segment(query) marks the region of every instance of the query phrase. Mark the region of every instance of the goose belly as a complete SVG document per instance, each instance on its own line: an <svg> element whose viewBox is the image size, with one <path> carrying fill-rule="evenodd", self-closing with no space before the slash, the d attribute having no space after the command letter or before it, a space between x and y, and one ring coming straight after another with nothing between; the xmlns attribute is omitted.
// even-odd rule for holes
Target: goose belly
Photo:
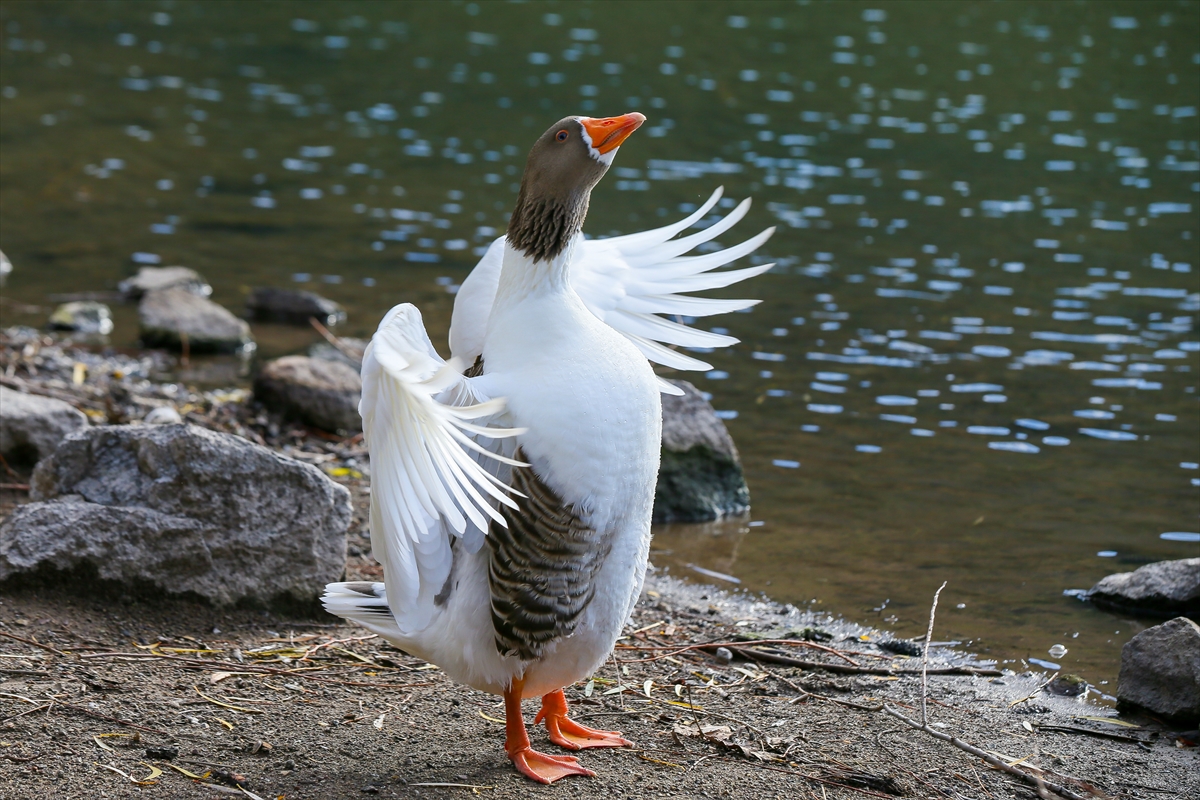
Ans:
<svg viewBox="0 0 1200 800"><path fill-rule="evenodd" d="M656 380L645 357L627 340L591 315L577 298L566 302L560 297L549 303L527 302L510 314L497 314L489 328L483 356L487 370L496 379L495 395L506 397L512 425L528 429L519 439L520 448L540 480L594 533L596 547L607 553L592 576L591 597L570 633L551 642L541 657L526 663L526 694L543 694L590 675L607 657L641 590L649 547L651 514L661 443L661 408Z"/></svg>

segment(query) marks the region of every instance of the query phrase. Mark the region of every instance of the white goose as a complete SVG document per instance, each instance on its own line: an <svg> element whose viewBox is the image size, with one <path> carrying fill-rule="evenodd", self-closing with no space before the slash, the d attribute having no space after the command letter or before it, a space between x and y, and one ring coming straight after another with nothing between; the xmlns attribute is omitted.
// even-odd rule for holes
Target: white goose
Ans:
<svg viewBox="0 0 1200 800"><path fill-rule="evenodd" d="M572 758L532 750L521 712L521 699L539 696L550 741L569 750L628 745L618 732L593 730L570 720L562 688L592 674L606 660L642 588L650 538L650 520L660 451L660 391L678 391L655 376L647 359L678 369L710 369L709 365L663 345L727 346L736 339L686 327L656 314L701 316L745 308L759 301L703 299L675 294L719 287L762 273L772 265L715 273L710 271L756 249L774 229L731 248L692 258L678 257L725 231L747 213L748 199L717 224L687 238L671 238L702 219L720 198L720 189L693 215L665 228L604 240L584 240L581 231L592 189L606 172L618 148L646 119L635 113L609 118L567 117L549 128L533 145L507 235L493 243L456 297L450 336L453 359L439 358L413 305L398 305L385 316L364 355L361 413L372 462L372 551L384 567L384 582L329 584L322 601L331 613L356 621L412 654L438 665L454 680L505 697L507 754L521 773L544 784L569 775L595 775Z"/></svg>

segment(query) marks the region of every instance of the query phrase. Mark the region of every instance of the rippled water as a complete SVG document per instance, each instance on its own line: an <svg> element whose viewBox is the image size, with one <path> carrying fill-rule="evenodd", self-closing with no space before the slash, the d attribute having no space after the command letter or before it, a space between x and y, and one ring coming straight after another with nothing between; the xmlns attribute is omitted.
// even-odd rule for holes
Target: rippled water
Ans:
<svg viewBox="0 0 1200 800"><path fill-rule="evenodd" d="M12 3L0 7L0 245L17 266L5 291L4 324L42 324L57 294L110 289L140 263L189 264L210 278L217 301L238 309L251 285L292 284L319 291L350 309L345 335L368 335L384 310L402 299L419 303L436 341L442 341L455 291L482 246L504 228L528 144L562 114L645 112L651 121L629 141L594 197L587 228L593 236L638 230L682 216L723 183L728 199L756 198L740 237L772 224L779 230L757 257L778 265L742 291L765 299L753 312L714 320L744 344L707 355L715 370L693 377L722 413L742 451L754 500L752 520L661 529L653 560L677 573L724 581L918 635L933 589L947 579L937 637L963 639L995 657L1061 665L1098 683L1115 679L1120 645L1142 624L1089 609L1062 592L1153 560L1200 555L1200 445L1197 239L1200 6L1194 3L708 4L308 4L301 3ZM256 325L262 355L302 350L315 338L308 331ZM118 305L113 344L135 345L135 309Z"/></svg>

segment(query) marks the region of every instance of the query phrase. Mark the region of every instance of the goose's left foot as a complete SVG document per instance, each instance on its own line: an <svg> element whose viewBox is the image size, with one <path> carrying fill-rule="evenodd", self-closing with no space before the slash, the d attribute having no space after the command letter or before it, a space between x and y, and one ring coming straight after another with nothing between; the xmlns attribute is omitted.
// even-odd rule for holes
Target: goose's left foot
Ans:
<svg viewBox="0 0 1200 800"><path fill-rule="evenodd" d="M562 689L543 696L542 709L535 718L535 724L545 721L546 726L551 742L561 747L571 750L595 748L631 746L633 743L623 738L619 732L593 729L582 725L569 718L567 704Z"/></svg>

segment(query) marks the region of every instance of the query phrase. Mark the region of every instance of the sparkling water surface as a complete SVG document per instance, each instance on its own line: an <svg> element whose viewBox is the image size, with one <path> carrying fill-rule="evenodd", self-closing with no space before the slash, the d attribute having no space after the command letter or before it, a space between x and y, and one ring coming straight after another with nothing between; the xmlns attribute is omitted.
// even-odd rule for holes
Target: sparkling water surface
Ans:
<svg viewBox="0 0 1200 800"><path fill-rule="evenodd" d="M404 300L419 304L436 343L444 342L454 293L484 247L505 228L529 143L558 117L643 111L650 120L626 145L594 195L586 231L596 237L645 229L683 217L723 184L722 213L752 195L749 217L718 241L728 247L773 224L777 234L746 263L775 262L772 272L720 294L763 298L752 311L694 323L743 340L730 350L704 351L714 370L685 376L709 394L740 447L753 497L752 519L659 529L652 561L672 571L919 635L934 588L947 579L936 638L958 640L1011 666L1071 670L1111 692L1123 642L1147 624L1091 609L1063 592L1151 561L1200 555L1200 453L1197 207L1200 202L1200 6L1194 3L789 3L621 4L10 3L0 7L0 244L16 266L4 292L3 324L42 324L59 294L110 290L140 264L188 264L209 278L217 301L239 310L252 285L311 288L348 307L344 335L368 336L387 307ZM306 330L256 324L261 357L301 351L316 338ZM136 309L115 305L114 346L135 346Z"/></svg>

